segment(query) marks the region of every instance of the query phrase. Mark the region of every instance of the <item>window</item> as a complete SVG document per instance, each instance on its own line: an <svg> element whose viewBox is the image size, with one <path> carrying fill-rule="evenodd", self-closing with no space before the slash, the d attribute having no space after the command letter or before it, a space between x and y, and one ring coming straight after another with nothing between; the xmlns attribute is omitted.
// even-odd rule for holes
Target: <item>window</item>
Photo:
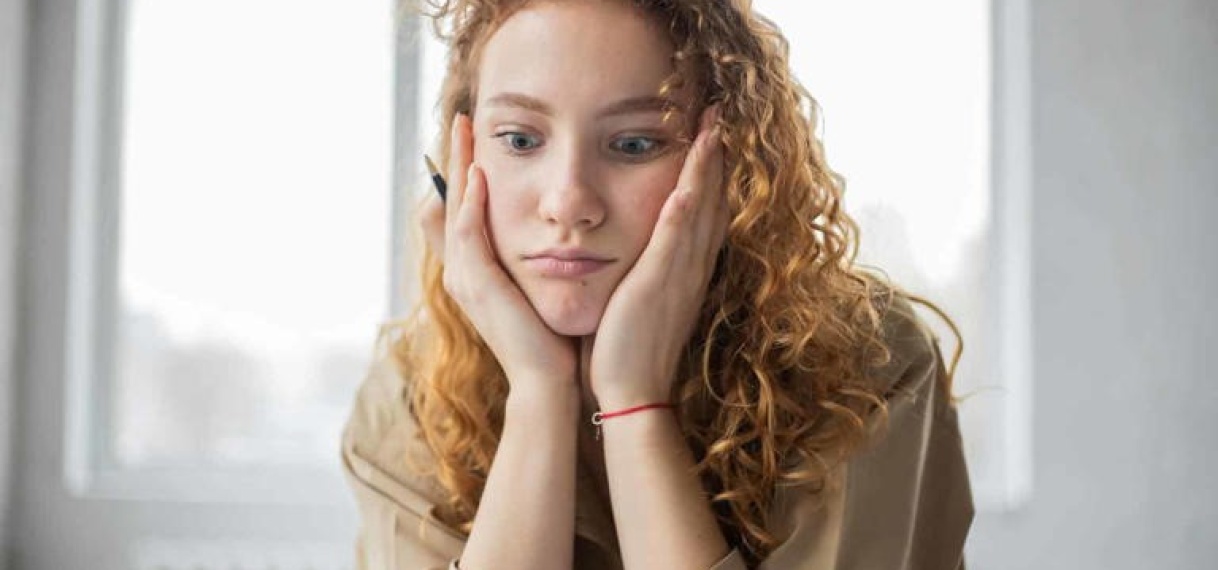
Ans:
<svg viewBox="0 0 1218 570"><path fill-rule="evenodd" d="M118 467L278 465L333 467L334 443L356 382L366 367L371 335L387 311L390 232L391 79L389 39L391 13L386 2L131 0L128 21L119 203L118 282L109 439L112 458Z"/></svg>
<svg viewBox="0 0 1218 570"><path fill-rule="evenodd" d="M35 93L70 93L35 99L36 117L71 117L71 121L36 119L31 130L42 134L70 124L70 147L37 138L34 154L47 158L30 173L34 216L57 221L40 244L31 281L53 284L30 289L29 322L35 324L23 373L30 393L21 432L35 459L23 467L22 559L36 567L78 568L90 560L125 568L350 568L357 515L338 463L340 431L372 353L372 340L390 309L393 244L395 13L394 0L262 0L84 0L47 8L48 62L60 56L73 65L42 65L35 70Z"/></svg>

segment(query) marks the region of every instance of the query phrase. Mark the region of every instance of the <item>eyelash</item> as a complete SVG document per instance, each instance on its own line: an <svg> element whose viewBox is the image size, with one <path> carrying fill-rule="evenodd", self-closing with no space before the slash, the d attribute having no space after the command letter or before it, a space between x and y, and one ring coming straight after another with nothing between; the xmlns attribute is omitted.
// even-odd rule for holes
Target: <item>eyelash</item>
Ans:
<svg viewBox="0 0 1218 570"><path fill-rule="evenodd" d="M530 137L536 139L537 137L517 131L506 131L494 134L494 138L499 139L506 149L509 154L516 156L521 156L526 154L530 151L540 147L540 143L533 147L528 149L518 149L513 146L509 137Z"/></svg>
<svg viewBox="0 0 1218 570"><path fill-rule="evenodd" d="M660 154L669 147L667 141L655 137L636 135L637 136L622 137L615 140L609 145L617 151L617 144L623 141L643 140L650 143L650 148L640 154L620 153L629 161L640 161ZM512 144L511 137L524 137L536 140L538 137L518 131L504 131L493 135L493 138L499 139L508 153L513 156L525 156L543 145L540 141L536 142L534 146L524 149L517 148Z"/></svg>
<svg viewBox="0 0 1218 570"><path fill-rule="evenodd" d="M656 138L639 135L619 138L613 141L610 146L618 151L617 145L624 141L645 141L650 144L649 148L645 150L640 154L634 154L622 153L634 160L646 158L660 154L664 150L666 146L664 141Z"/></svg>

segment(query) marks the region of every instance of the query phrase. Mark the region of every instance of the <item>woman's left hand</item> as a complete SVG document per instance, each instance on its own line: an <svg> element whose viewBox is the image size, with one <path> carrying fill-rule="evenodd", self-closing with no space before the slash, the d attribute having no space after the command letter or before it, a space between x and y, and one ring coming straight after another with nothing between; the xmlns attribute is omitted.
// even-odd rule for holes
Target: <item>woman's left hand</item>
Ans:
<svg viewBox="0 0 1218 570"><path fill-rule="evenodd" d="M718 107L713 106L703 111L698 135L687 155L676 187L663 206L648 244L637 261L610 297L593 341L588 363L592 390L602 410L615 410L637 405L668 401L678 363L699 315L720 249L726 236L729 216L726 194L723 188L723 150L717 125Z"/></svg>

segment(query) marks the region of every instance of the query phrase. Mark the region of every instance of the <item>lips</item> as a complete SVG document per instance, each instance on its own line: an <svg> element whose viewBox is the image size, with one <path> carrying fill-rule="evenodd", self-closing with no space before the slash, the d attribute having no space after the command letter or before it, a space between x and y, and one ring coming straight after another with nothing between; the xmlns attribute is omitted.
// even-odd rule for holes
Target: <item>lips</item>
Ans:
<svg viewBox="0 0 1218 570"><path fill-rule="evenodd" d="M613 263L613 259L583 249L552 249L525 258L525 264L542 276L556 278L574 278L583 277L596 272Z"/></svg>
<svg viewBox="0 0 1218 570"><path fill-rule="evenodd" d="M566 278L573 278L582 277L594 273L611 264L611 261L591 260L567 260L549 257L538 257L525 260L528 266L545 277Z"/></svg>

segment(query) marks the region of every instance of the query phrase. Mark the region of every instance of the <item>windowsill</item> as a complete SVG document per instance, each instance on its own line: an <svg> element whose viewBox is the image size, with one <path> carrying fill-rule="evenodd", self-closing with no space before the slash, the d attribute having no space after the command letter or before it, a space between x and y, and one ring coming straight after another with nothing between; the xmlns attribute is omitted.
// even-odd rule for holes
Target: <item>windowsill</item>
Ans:
<svg viewBox="0 0 1218 570"><path fill-rule="evenodd" d="M82 499L174 503L239 504L246 505L281 505L355 508L340 472L315 468L283 467L237 469L176 469L102 470L69 478L68 485L72 495Z"/></svg>

